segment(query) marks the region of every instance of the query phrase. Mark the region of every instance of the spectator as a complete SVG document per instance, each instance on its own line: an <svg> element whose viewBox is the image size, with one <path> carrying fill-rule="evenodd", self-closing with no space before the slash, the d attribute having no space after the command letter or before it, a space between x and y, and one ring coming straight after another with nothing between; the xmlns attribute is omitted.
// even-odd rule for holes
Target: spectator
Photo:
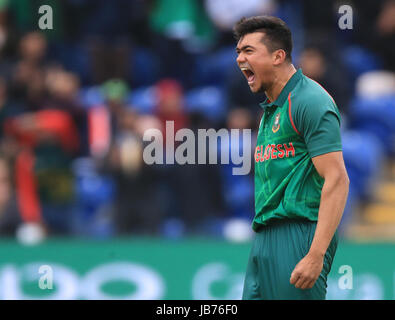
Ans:
<svg viewBox="0 0 395 320"><path fill-rule="evenodd" d="M349 105L351 88L348 83L347 74L344 74L340 80L338 76L340 71L339 69L339 65L329 60L321 49L315 46L311 46L305 48L302 52L299 61L299 67L302 69L304 74L316 81L326 88L335 100L339 109L343 114L347 114Z"/></svg>
<svg viewBox="0 0 395 320"><path fill-rule="evenodd" d="M188 126L188 118L187 114L184 109L183 100L183 94L181 86L177 81L170 79L164 79L156 84L157 102L155 114L161 122L163 130L162 134L164 138L164 141L166 141L166 121L173 121L174 125L174 132L179 130Z"/></svg>
<svg viewBox="0 0 395 320"><path fill-rule="evenodd" d="M395 71L395 65L393 57L395 56L395 49L393 44L395 41L395 0L388 0L382 6L378 17L376 23L377 37L375 37L375 46L382 57L384 62L384 67L389 70Z"/></svg>
<svg viewBox="0 0 395 320"><path fill-rule="evenodd" d="M186 227L187 232L197 232L206 225L207 221L216 217L220 217L223 213L220 192L220 184L219 167L207 164L203 166L186 164L182 165L175 163L173 164L165 164L163 167L163 182L168 193L167 198L168 198L167 217L172 218L177 218L184 222ZM155 110L162 127L162 133L165 145L166 143L166 121L172 121L174 126L174 132L184 128L190 128L197 134L199 122L191 126L191 120L184 108L182 87L175 81L170 79L166 79L157 84L158 102ZM175 142L176 149L181 142ZM165 149L165 153L175 151ZM197 152L195 163L197 163ZM202 122L207 124L207 120Z"/></svg>
<svg viewBox="0 0 395 320"><path fill-rule="evenodd" d="M380 0L372 2L366 2L362 3L358 1L353 2L353 7L357 17L357 27L354 28L353 39L354 42L369 50L379 56L383 63L383 68L394 72L395 66L393 59L394 54L395 28L394 24L395 18L395 0Z"/></svg>
<svg viewBox="0 0 395 320"><path fill-rule="evenodd" d="M73 119L73 120L78 132L79 140L78 148L76 151L76 155L86 155L88 151L87 113L83 108L78 96L80 85L79 77L75 74L64 70L58 66L51 66L46 69L45 80L44 78L47 96L46 94L46 99L41 102L40 109L47 109L58 110L69 113Z"/></svg>
<svg viewBox="0 0 395 320"><path fill-rule="evenodd" d="M125 105L125 99L128 89L125 83L119 80L113 80L104 84L103 88L106 96L106 103L109 107L111 122L111 142L108 153L101 159L97 159L101 174L111 174L115 180L116 192L113 208L113 219L117 234L157 234L164 215L163 202L160 196L159 174L156 167L144 164L142 156L143 148L142 136L147 125L160 126L159 121L152 117L141 117Z"/></svg>
<svg viewBox="0 0 395 320"><path fill-rule="evenodd" d="M31 32L24 35L21 40L19 46L19 54L20 60L17 61L14 66L14 70L11 81L10 92L12 98L25 103L27 108L32 111L38 110L45 97L44 72L43 68L46 64L45 59L47 44L46 40L43 35L38 32Z"/></svg>

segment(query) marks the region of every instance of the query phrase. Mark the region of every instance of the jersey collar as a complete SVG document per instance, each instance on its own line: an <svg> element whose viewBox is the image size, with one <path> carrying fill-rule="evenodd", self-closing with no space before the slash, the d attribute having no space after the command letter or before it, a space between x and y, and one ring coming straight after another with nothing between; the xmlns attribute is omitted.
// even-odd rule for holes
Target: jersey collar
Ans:
<svg viewBox="0 0 395 320"><path fill-rule="evenodd" d="M291 92L302 77L303 75L302 70L299 68L292 76L288 81L280 93L280 94L275 101L271 102L267 97L265 101L259 104L262 108L270 107L276 105L274 106L282 107L284 104L288 96L289 92Z"/></svg>

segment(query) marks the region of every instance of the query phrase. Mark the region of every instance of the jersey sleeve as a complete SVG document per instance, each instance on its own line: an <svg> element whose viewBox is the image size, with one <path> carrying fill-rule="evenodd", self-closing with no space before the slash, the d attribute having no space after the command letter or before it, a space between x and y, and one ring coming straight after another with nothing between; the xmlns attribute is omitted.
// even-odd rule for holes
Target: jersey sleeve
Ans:
<svg viewBox="0 0 395 320"><path fill-rule="evenodd" d="M293 115L293 119L296 127L304 139L309 153L312 158L316 156L331 152L343 150L342 149L340 125L341 123L340 114L336 106L333 102L326 99L317 99L315 102L312 98L312 102L299 104Z"/></svg>

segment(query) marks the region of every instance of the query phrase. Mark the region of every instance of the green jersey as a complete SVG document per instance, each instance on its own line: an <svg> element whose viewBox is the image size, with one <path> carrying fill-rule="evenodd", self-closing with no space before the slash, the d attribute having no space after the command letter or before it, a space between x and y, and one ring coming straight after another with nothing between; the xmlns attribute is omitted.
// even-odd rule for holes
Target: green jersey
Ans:
<svg viewBox="0 0 395 320"><path fill-rule="evenodd" d="M268 99L259 105L265 110L259 127L255 152L255 215L252 226L255 231L271 219L296 218L305 218L312 221L317 221L321 195L324 180L317 172L312 161L313 157L330 152L342 150L340 131L340 114L332 97L317 83L304 75L300 68L287 83L276 100L272 103Z"/></svg>

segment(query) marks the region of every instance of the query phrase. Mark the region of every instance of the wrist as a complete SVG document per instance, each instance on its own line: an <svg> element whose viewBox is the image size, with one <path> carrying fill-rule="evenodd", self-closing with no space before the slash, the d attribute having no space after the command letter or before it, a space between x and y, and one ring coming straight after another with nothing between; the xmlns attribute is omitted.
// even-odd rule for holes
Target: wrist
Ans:
<svg viewBox="0 0 395 320"><path fill-rule="evenodd" d="M310 248L309 253L308 251L308 255L313 256L313 257L323 259L325 255L326 250L324 250L317 248Z"/></svg>

